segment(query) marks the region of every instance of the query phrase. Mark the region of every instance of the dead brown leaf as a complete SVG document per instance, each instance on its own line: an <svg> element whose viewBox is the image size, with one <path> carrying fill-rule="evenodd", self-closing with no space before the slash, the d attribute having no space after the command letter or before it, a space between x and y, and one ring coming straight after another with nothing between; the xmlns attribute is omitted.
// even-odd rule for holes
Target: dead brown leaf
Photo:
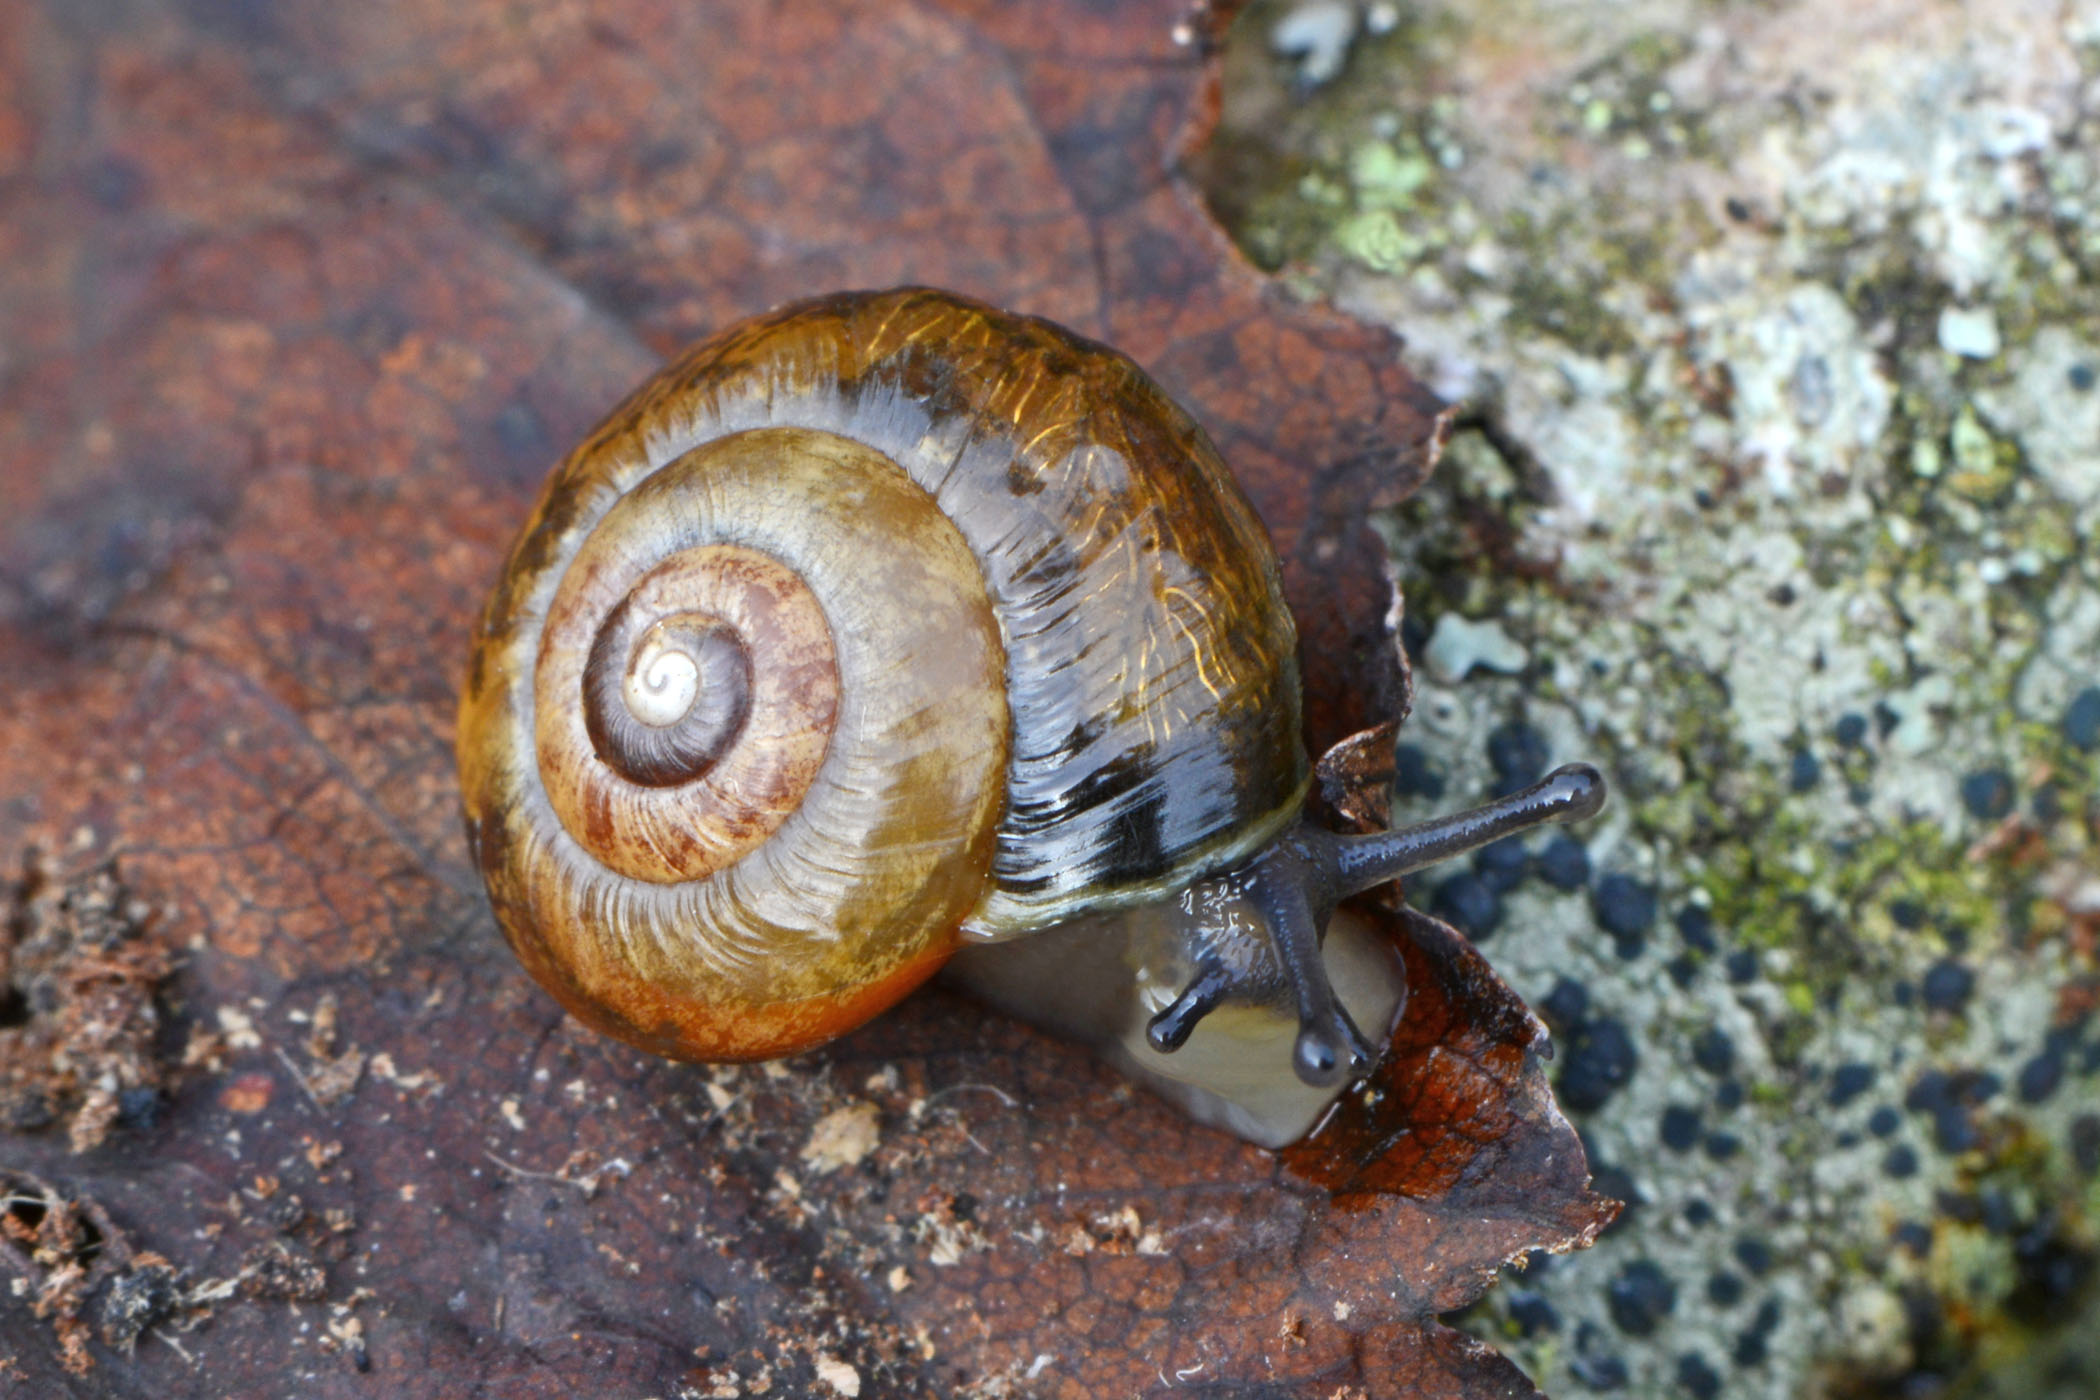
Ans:
<svg viewBox="0 0 2100 1400"><path fill-rule="evenodd" d="M540 477L559 453L681 341L765 305L833 287L927 281L1056 319L1133 353L1210 427L1273 530L1306 640L1310 737L1321 747L1400 708L1369 506L1404 496L1430 467L1438 404L1399 368L1387 336L1289 300L1245 267L1175 173L1214 109L1200 47L1175 42L1180 0L603 1L7 0L0 27L0 860L40 844L85 869L114 854L185 954L167 1063L197 1050L166 1111L77 1159L49 1136L8 1136L0 1149L192 1271L245 1279L182 1344L94 1350L96 1396L277 1393L296 1372L301 1395L819 1394L851 1373L863 1396L1527 1395L1512 1367L1437 1323L1515 1253L1580 1244L1606 1217L1536 1068L1537 1025L1448 929L1404 917L1415 1006L1382 1093L1407 1106L1321 1156L1280 1159L1179 1120L1082 1055L940 992L793 1065L719 1071L653 1062L574 1028L517 970L490 921L460 833L450 751L453 702L471 620ZM81 1394L51 1333L17 1309L0 1314L0 1344L36 1394ZM817 1124L851 1108L855 1151L803 1162ZM320 1351L283 1302L325 1292L334 1310ZM294 1204L301 1244L238 1240ZM333 997L330 1035L290 1017Z"/></svg>

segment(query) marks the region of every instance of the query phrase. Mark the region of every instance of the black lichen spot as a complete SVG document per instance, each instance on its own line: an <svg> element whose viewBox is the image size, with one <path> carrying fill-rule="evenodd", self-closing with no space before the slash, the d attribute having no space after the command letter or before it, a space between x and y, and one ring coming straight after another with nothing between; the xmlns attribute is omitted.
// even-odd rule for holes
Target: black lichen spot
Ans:
<svg viewBox="0 0 2100 1400"><path fill-rule="evenodd" d="M1612 1319L1622 1332L1632 1336L1650 1336L1674 1310L1677 1299L1675 1284L1660 1266L1646 1258L1629 1263L1607 1286L1607 1303Z"/></svg>
<svg viewBox="0 0 2100 1400"><path fill-rule="evenodd" d="M2081 362L2071 366L2067 372L2067 382L2074 391L2082 393L2090 391L2096 383L2096 372L2092 365Z"/></svg>
<svg viewBox="0 0 2100 1400"><path fill-rule="evenodd" d="M1694 1197L1686 1202L1682 1214L1688 1224L1700 1228L1709 1227L1717 1223L1717 1216L1712 1206L1705 1199Z"/></svg>
<svg viewBox="0 0 2100 1400"><path fill-rule="evenodd" d="M1980 1137L1965 1106L1958 1104L1945 1104L1933 1112L1934 1141L1939 1150L1949 1155L1957 1155L1971 1150L1980 1145Z"/></svg>
<svg viewBox="0 0 2100 1400"><path fill-rule="evenodd" d="M1891 1240L1893 1244L1909 1253L1915 1258L1922 1259L1930 1254L1933 1241L1932 1231L1927 1225L1912 1220L1898 1223L1891 1231Z"/></svg>
<svg viewBox="0 0 2100 1400"><path fill-rule="evenodd" d="M1738 1263L1755 1277L1764 1278L1775 1265L1775 1256L1770 1246L1762 1240L1746 1236L1734 1242L1732 1253Z"/></svg>
<svg viewBox="0 0 2100 1400"><path fill-rule="evenodd" d="M1724 1077L1733 1070L1735 1063L1735 1048L1732 1038L1718 1027L1709 1027L1694 1040L1691 1051L1694 1064L1700 1069L1716 1077Z"/></svg>
<svg viewBox="0 0 2100 1400"><path fill-rule="evenodd" d="M1877 1072L1873 1066L1859 1062L1849 1062L1836 1067L1827 1090L1828 1103L1835 1108L1845 1107L1872 1088L1877 1078Z"/></svg>
<svg viewBox="0 0 2100 1400"><path fill-rule="evenodd" d="M1601 927L1613 937L1619 956L1628 959L1638 956L1645 946L1646 935L1659 913L1655 889L1623 873L1611 873L1599 880L1592 896L1593 911Z"/></svg>
<svg viewBox="0 0 2100 1400"><path fill-rule="evenodd" d="M1687 947L1702 954L1714 954L1718 947L1714 934L1711 912L1702 905L1687 903L1679 908L1673 917L1680 936Z"/></svg>
<svg viewBox="0 0 2100 1400"><path fill-rule="evenodd" d="M1863 744L1868 728L1867 718L1856 712L1849 712L1839 717L1834 729L1834 736L1838 744L1847 748L1855 748Z"/></svg>
<svg viewBox="0 0 2100 1400"><path fill-rule="evenodd" d="M1553 888L1566 892L1580 889L1589 881L1590 867L1587 851L1583 844L1564 832L1557 832L1547 843L1537 857L1538 874Z"/></svg>
<svg viewBox="0 0 2100 1400"><path fill-rule="evenodd" d="M1781 1317L1781 1307L1777 1298L1768 1297L1760 1306L1751 1323L1738 1337L1731 1356L1738 1367L1755 1367L1763 1364L1769 1356L1768 1339L1777 1327Z"/></svg>
<svg viewBox="0 0 2100 1400"><path fill-rule="evenodd" d="M1867 1120L1867 1130L1877 1138L1886 1138L1891 1136L1899 1129L1901 1121L1900 1115L1894 1107L1884 1104L1875 1108Z"/></svg>
<svg viewBox="0 0 2100 1400"><path fill-rule="evenodd" d="M1550 1026L1561 1033L1571 1032L1586 1020L1589 1007L1589 997L1586 985L1573 979L1560 978L1539 1006L1539 1010Z"/></svg>
<svg viewBox="0 0 2100 1400"><path fill-rule="evenodd" d="M1408 610L1403 618L1400 630L1401 642L1405 653L1411 664L1418 669L1423 663L1423 654L1432 634L1428 625L1416 610Z"/></svg>
<svg viewBox="0 0 2100 1400"><path fill-rule="evenodd" d="M2061 1052L2053 1048L2046 1048L2025 1062L2019 1072L2016 1082L2019 1096L2026 1103L2039 1104L2052 1096L2063 1081L2066 1066Z"/></svg>
<svg viewBox="0 0 2100 1400"><path fill-rule="evenodd" d="M1960 785L1961 798L1969 813L1978 820L1993 821L2000 819L2011 811L2016 795L2010 776L2002 769L1989 769L1971 773L1964 777Z"/></svg>
<svg viewBox="0 0 2100 1400"><path fill-rule="evenodd" d="M1569 1108L1585 1113L1600 1108L1630 1079L1639 1062L1633 1040L1622 1023L1612 1018L1600 1018L1579 1024L1568 1038L1568 1055L1558 1083L1562 1099Z"/></svg>
<svg viewBox="0 0 2100 1400"><path fill-rule="evenodd" d="M2071 701L2061 720L2061 732L2070 744L2082 751L2091 751L2100 747L2100 686L2086 688Z"/></svg>
<svg viewBox="0 0 2100 1400"><path fill-rule="evenodd" d="M1729 980L1732 984L1741 985L1754 981L1759 975L1759 961L1755 951L1748 949L1738 949L1728 953L1724 966Z"/></svg>
<svg viewBox="0 0 2100 1400"><path fill-rule="evenodd" d="M1689 990L1695 981L1700 965L1688 954L1680 954L1665 964L1665 970L1678 990Z"/></svg>
<svg viewBox="0 0 2100 1400"><path fill-rule="evenodd" d="M1475 874L1488 889L1498 895L1514 890L1521 884L1527 872L1530 858L1520 837L1512 836L1491 843L1475 853L1472 863Z"/></svg>
<svg viewBox="0 0 2100 1400"><path fill-rule="evenodd" d="M1714 1400L1720 1393L1721 1379L1704 1357L1696 1353L1687 1353L1679 1357L1676 1374L1677 1382L1682 1391L1697 1400Z"/></svg>
<svg viewBox="0 0 2100 1400"><path fill-rule="evenodd" d="M1611 1225L1606 1228L1605 1234L1616 1233L1627 1227L1650 1199L1641 1190L1630 1172L1616 1165L1602 1162L1594 1146L1585 1141L1585 1149L1592 1163L1592 1187L1597 1193L1623 1203L1623 1209Z"/></svg>
<svg viewBox="0 0 2100 1400"><path fill-rule="evenodd" d="M2091 1176L2100 1171L2100 1115L2084 1114L2073 1121L2069 1130L2068 1137L2072 1160L2083 1174Z"/></svg>
<svg viewBox="0 0 2100 1400"><path fill-rule="evenodd" d="M2094 1253L2061 1237L2052 1221L2040 1222L2013 1243L2017 1283L2007 1305L2014 1316L2055 1323L2067 1322L2087 1292L2097 1264Z"/></svg>
<svg viewBox="0 0 2100 1400"><path fill-rule="evenodd" d="M1733 1079L1726 1079L1716 1087L1713 1103L1724 1112L1731 1112L1741 1106L1745 1097L1745 1091L1740 1081Z"/></svg>
<svg viewBox="0 0 2100 1400"><path fill-rule="evenodd" d="M1736 1135L1724 1130L1714 1132L1708 1135L1704 1145L1705 1151L1709 1158L1717 1162L1730 1160L1739 1154L1742 1148L1742 1140Z"/></svg>
<svg viewBox="0 0 2100 1400"><path fill-rule="evenodd" d="M1890 1178L1897 1180L1905 1180L1915 1175L1919 1167L1919 1161L1915 1150L1906 1144L1899 1144L1889 1150L1884 1159L1883 1169Z"/></svg>
<svg viewBox="0 0 2100 1400"><path fill-rule="evenodd" d="M1561 1329L1562 1321L1557 1309L1541 1294L1530 1289L1512 1288L1508 1297L1508 1315L1523 1337L1529 1337L1545 1333L1556 1333Z"/></svg>
<svg viewBox="0 0 2100 1400"><path fill-rule="evenodd" d="M1906 1109L1914 1113L1930 1113L1955 1100L1957 1091L1954 1077L1944 1071L1929 1068L1919 1074L1906 1092L1903 1102Z"/></svg>
<svg viewBox="0 0 2100 1400"><path fill-rule="evenodd" d="M1626 1387L1630 1379L1629 1371L1622 1359L1613 1354L1599 1357L1579 1356L1571 1363L1571 1374L1582 1384L1594 1391L1617 1391Z"/></svg>
<svg viewBox="0 0 2100 1400"><path fill-rule="evenodd" d="M1812 752L1800 748L1792 754L1789 767L1788 784L1791 791L1798 794L1807 792L1815 787L1820 780L1821 764Z"/></svg>
<svg viewBox="0 0 2100 1400"><path fill-rule="evenodd" d="M1696 1108L1680 1105L1671 1105L1664 1110L1660 1120L1660 1138L1665 1147L1680 1153L1688 1152L1698 1143L1702 1128L1701 1114Z"/></svg>
<svg viewBox="0 0 2100 1400"><path fill-rule="evenodd" d="M1431 913L1457 928L1474 942L1486 941L1499 925L1502 915L1501 901L1495 891L1475 875L1462 873L1448 878L1439 885L1431 905Z"/></svg>
<svg viewBox="0 0 2100 1400"><path fill-rule="evenodd" d="M1405 797L1418 796L1432 801L1443 798L1445 790L1445 780L1431 765L1427 754L1418 746L1411 744L1400 744L1394 750L1395 766L1393 789L1396 796Z"/></svg>
<svg viewBox="0 0 2100 1400"><path fill-rule="evenodd" d="M1489 734L1486 742L1487 756L1496 776L1496 796L1506 795L1536 782L1543 776L1550 758L1550 751L1544 736L1530 726L1520 722L1511 722L1498 727Z"/></svg>
<svg viewBox="0 0 2100 1400"><path fill-rule="evenodd" d="M1928 970L1921 983L1921 994L1927 1008L1940 1011L1957 1011L1968 1001L1974 990L1975 975L1967 966L1953 959L1943 959Z"/></svg>
<svg viewBox="0 0 2100 1400"><path fill-rule="evenodd" d="M1727 1270L1718 1270L1707 1279L1706 1290L1708 1298L1717 1307L1732 1307L1741 1301L1745 1291L1745 1284L1741 1276Z"/></svg>

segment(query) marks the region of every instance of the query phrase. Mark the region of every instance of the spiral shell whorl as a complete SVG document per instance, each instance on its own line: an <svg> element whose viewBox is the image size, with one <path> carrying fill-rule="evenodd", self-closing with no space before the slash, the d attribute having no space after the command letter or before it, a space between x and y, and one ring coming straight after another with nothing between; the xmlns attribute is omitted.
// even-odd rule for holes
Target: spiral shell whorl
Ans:
<svg viewBox="0 0 2100 1400"><path fill-rule="evenodd" d="M585 716L595 751L608 765L632 781L650 786L675 785L702 777L734 742L749 715L751 695L751 658L740 636L724 620L706 613L680 612L648 620L623 604L601 628L586 667Z"/></svg>
<svg viewBox="0 0 2100 1400"><path fill-rule="evenodd" d="M530 715L531 744L497 745L490 768L462 756L485 871L519 956L585 1021L667 1053L712 1060L784 1053L826 1039L906 992L943 961L986 882L1007 746L999 634L974 560L953 526L896 465L865 447L825 433L778 427L712 438L664 465L613 500L556 562L543 618L524 613L501 651L513 668L505 684L471 685L462 724L514 734L502 712ZM716 691L748 683L738 722L716 724L683 774L632 745L651 717L629 711L629 676L652 638L692 663L695 711Z"/></svg>

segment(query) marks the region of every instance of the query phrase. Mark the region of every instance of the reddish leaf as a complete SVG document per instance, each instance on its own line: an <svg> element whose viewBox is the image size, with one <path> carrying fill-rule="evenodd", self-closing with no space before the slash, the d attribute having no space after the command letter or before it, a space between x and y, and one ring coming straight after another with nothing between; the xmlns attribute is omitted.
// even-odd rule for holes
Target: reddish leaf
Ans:
<svg viewBox="0 0 2100 1400"><path fill-rule="evenodd" d="M129 1354L99 1342L89 1383L67 1378L51 1331L18 1308L0 1319L0 1345L36 1395L278 1393L518 1396L727 1390L810 1395L851 1367L866 1395L1127 1393L1504 1395L1529 1391L1508 1365L1433 1323L1516 1252L1581 1244L1604 1218L1534 1063L1536 1025L1448 929L1406 916L1414 1004L1388 1094L1414 1105L1409 1142L1343 1174L1354 1193L1331 1206L1318 1163L1272 1156L1181 1121L1078 1053L940 992L786 1070L710 1071L645 1059L567 1024L502 949L463 848L450 755L452 708L469 625L542 472L619 396L683 339L766 304L833 286L929 281L1055 318L1132 352L1209 425L1275 532L1306 639L1311 737L1322 746L1399 706L1377 550L1362 513L1411 489L1431 464L1438 404L1399 369L1386 336L1284 299L1245 268L1173 171L1207 125L1206 69L1172 38L1173 0L518 4L510 0L143 0L123 5L11 0L0 23L0 860L37 846L78 881L112 855L154 912L143 936L182 960L167 986L169 1104L79 1157L53 1134L0 1137L16 1178L180 1270L187 1304Z"/></svg>

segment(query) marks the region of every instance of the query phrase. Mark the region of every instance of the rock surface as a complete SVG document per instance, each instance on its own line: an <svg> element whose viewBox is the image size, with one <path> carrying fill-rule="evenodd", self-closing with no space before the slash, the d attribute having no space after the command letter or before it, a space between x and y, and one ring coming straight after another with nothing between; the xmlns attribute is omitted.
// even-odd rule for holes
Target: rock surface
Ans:
<svg viewBox="0 0 2100 1400"><path fill-rule="evenodd" d="M1386 34L1364 26L1336 77L1319 88L1261 42L1291 6L1258 10L1232 63L1213 196L1255 258L1410 341L1410 366L1473 413L1429 491L1385 523L1423 684L1400 761L1400 821L1513 784L1544 763L1592 757L1614 770L1619 800L1576 853L1557 835L1443 878L1428 902L1470 930L1557 1031L1562 1100L1578 1113L1603 1185L1635 1205L1595 1251L1514 1277L1470 1318L1557 1395L2089 1394L2100 1215L2100 973L2100 563L2088 544L2100 527L2100 3L1746 3L1424 0ZM1505 669L1455 640L1490 635Z"/></svg>

